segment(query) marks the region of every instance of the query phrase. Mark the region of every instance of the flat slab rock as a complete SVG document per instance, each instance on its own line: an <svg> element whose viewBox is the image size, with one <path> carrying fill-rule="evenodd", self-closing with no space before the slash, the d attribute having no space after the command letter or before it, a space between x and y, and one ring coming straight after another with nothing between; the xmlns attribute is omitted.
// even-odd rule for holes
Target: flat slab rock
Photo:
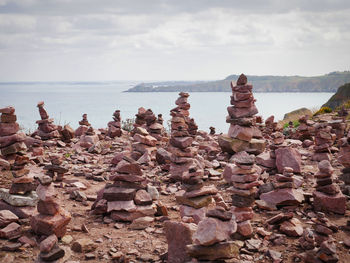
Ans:
<svg viewBox="0 0 350 263"><path fill-rule="evenodd" d="M35 207L38 201L38 197L36 193L33 191L25 195L16 195L10 194L8 189L2 188L0 188L0 199L13 206L21 207L26 206L30 206Z"/></svg>
<svg viewBox="0 0 350 263"><path fill-rule="evenodd" d="M234 257L238 255L239 254L240 244L236 241L230 241L226 242L223 242L215 244L211 246L191 245L187 245L187 252L190 256L199 260L210 260L229 259Z"/></svg>
<svg viewBox="0 0 350 263"><path fill-rule="evenodd" d="M315 210L318 211L331 212L339 214L345 214L346 208L346 204L347 198L341 193L340 193L333 195L328 195L324 193L317 191L316 190L313 194L314 201L313 204Z"/></svg>
<svg viewBox="0 0 350 263"><path fill-rule="evenodd" d="M302 190L296 189L286 188L282 188L284 189L279 189L271 191L267 193L264 193L260 195L260 199L264 201L269 204L276 205L298 205L304 201L304 194Z"/></svg>

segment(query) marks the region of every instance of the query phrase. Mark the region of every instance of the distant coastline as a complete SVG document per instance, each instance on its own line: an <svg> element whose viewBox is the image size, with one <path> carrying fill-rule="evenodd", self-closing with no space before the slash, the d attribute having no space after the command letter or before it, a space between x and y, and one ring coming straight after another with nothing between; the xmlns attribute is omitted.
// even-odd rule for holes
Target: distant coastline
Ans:
<svg viewBox="0 0 350 263"><path fill-rule="evenodd" d="M350 71L346 71L342 72L334 72L324 75L311 77L295 76L247 76L250 82L254 87L254 92L336 92L339 86L343 85L350 82ZM181 81L141 83L125 91L126 92L178 92L182 91L187 92L231 92L230 85L231 81L235 81L239 75L231 75L222 80L210 81Z"/></svg>

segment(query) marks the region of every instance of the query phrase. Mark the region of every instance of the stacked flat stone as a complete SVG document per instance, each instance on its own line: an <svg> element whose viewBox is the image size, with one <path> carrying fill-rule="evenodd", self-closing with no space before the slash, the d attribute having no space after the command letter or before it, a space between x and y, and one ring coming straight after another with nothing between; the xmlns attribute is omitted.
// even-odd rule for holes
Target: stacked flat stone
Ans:
<svg viewBox="0 0 350 263"><path fill-rule="evenodd" d="M242 151L246 151L250 153L258 154L263 152L265 148L265 141L259 139L262 138L262 134L258 127L256 127L256 120L255 116L258 112L258 111L255 105L255 101L252 91L253 86L247 83L247 77L242 73L236 83L231 82L232 93L231 100L231 106L227 107L228 115L226 119L226 123L230 123L230 127L227 135L223 135L219 137L219 144L223 151L231 154Z"/></svg>
<svg viewBox="0 0 350 263"><path fill-rule="evenodd" d="M157 121L159 124L163 125L164 120L162 114L158 114Z"/></svg>
<svg viewBox="0 0 350 263"><path fill-rule="evenodd" d="M8 107L0 109L1 116L0 125L0 152L2 156L6 159L10 161L7 168L11 168L11 170L18 170L23 169L25 165L29 160L22 154L28 149L24 143L25 135L26 134L19 132L19 124L16 122L17 118L15 114L15 109L10 106Z"/></svg>
<svg viewBox="0 0 350 263"><path fill-rule="evenodd" d="M87 114L83 114L82 116L82 120L78 122L80 126L75 130L75 136L79 137L85 134L86 134L87 130L91 127L91 125L88 121L87 116Z"/></svg>
<svg viewBox="0 0 350 263"><path fill-rule="evenodd" d="M45 170L47 171L46 174L56 181L62 181L64 177L65 173L69 172L67 171L69 170L62 165L63 161L63 156L58 154L51 154L49 157L51 164L45 166L44 169Z"/></svg>
<svg viewBox="0 0 350 263"><path fill-rule="evenodd" d="M172 155L172 162L170 166L170 172L171 180L176 181L181 181L184 175L188 173L199 177L203 176L204 172L199 162L194 158L197 154L197 150L192 146L193 138L189 131L189 113L190 105L187 101L189 94L182 92L178 94L180 97L176 100L175 104L178 106L170 111L170 115L172 116L171 123L171 133L170 144L168 150Z"/></svg>
<svg viewBox="0 0 350 263"><path fill-rule="evenodd" d="M44 108L44 102L42 101L37 104L37 105L41 119L35 122L38 124L38 128L36 131L33 135L37 135L43 140L47 140L60 137L60 132L59 134L58 128L54 123L53 125L54 120L49 118L49 116Z"/></svg>
<svg viewBox="0 0 350 263"><path fill-rule="evenodd" d="M277 126L277 122L274 121L274 115L272 115L265 120L265 125L263 131L264 136L265 138L269 138L272 133L276 131Z"/></svg>
<svg viewBox="0 0 350 263"><path fill-rule="evenodd" d="M209 126L210 132L209 134L211 135L215 135L216 131L215 127L211 126L210 128Z"/></svg>
<svg viewBox="0 0 350 263"><path fill-rule="evenodd" d="M107 135L112 138L119 137L122 135L121 125L121 121L120 110L116 110L113 114L113 121L110 121L108 124L108 131Z"/></svg>
<svg viewBox="0 0 350 263"><path fill-rule="evenodd" d="M328 125L332 127L332 129L331 133L332 133L336 135L336 140L339 140L344 137L346 128L346 124L343 119L338 117L338 119L330 120L328 123Z"/></svg>
<svg viewBox="0 0 350 263"><path fill-rule="evenodd" d="M45 238L40 244L40 253L38 256L38 262L52 262L64 257L66 251L59 247L58 243L58 239L56 235L52 234Z"/></svg>
<svg viewBox="0 0 350 263"><path fill-rule="evenodd" d="M237 232L241 237L246 238L252 236L253 230L250 220L253 218L254 214L252 207L255 201L255 197L258 191L257 187L262 183L259 179L261 170L255 164L255 156L245 152L241 152L234 155L233 158L234 164L226 164L223 175L225 180L233 186L229 189L232 199L232 205L231 212L235 215L238 226Z"/></svg>
<svg viewBox="0 0 350 263"><path fill-rule="evenodd" d="M88 127L87 129L82 135L81 133L78 144L83 148L88 149L94 145L99 141L99 137L96 133L92 126ZM84 127L83 126L80 126L80 127ZM88 126L84 126L85 127L87 127Z"/></svg>
<svg viewBox="0 0 350 263"><path fill-rule="evenodd" d="M319 172L315 175L317 187L316 185L316 191L314 191L313 196L314 200L313 205L315 210L318 211L331 212L339 214L344 214L346 210L346 202L347 198L342 194L337 184L334 183L332 175L334 170L329 161L327 160L322 160L318 165Z"/></svg>
<svg viewBox="0 0 350 263"><path fill-rule="evenodd" d="M350 132L349 132L346 137L342 138L339 142L340 149L338 155L338 160L344 167L342 170L342 174L340 175L340 179L345 183L343 191L345 194L350 195Z"/></svg>
<svg viewBox="0 0 350 263"><path fill-rule="evenodd" d="M315 125L314 121L310 120L309 120L307 115L306 115L299 118L299 123L300 123L297 129L296 137L300 140L302 141L307 140L312 140L312 136L313 136L315 132L314 123Z"/></svg>
<svg viewBox="0 0 350 263"><path fill-rule="evenodd" d="M155 159L157 148L155 147L157 143L157 139L150 135L148 131L144 128L140 127L136 127L133 132L134 134L133 138L135 142L132 144L133 150L132 157L140 163L142 163L146 164Z"/></svg>
<svg viewBox="0 0 350 263"><path fill-rule="evenodd" d="M317 123L315 126L315 137L314 141L315 145L314 148L315 152L312 158L314 161L331 160L331 148L333 145L336 138L335 134L331 133L332 129L333 128L327 124L329 123Z"/></svg>
<svg viewBox="0 0 350 263"><path fill-rule="evenodd" d="M64 236L67 230L67 226L71 219L70 213L61 208L58 202L57 197L57 193L52 183L52 179L48 176L44 175L38 178L40 184L39 184L36 190L39 200L37 205L37 209L39 213L31 218L31 225L33 232L39 235L49 236L53 234L60 238Z"/></svg>
<svg viewBox="0 0 350 263"><path fill-rule="evenodd" d="M110 179L115 182L112 184L107 184L103 190L98 193L98 197L91 209L97 214L110 214L110 216L113 220L131 222L141 217L153 217L156 211L156 209L151 196L146 190L147 186L147 178L144 176L139 164L127 158L125 158L117 164L114 175Z"/></svg>
<svg viewBox="0 0 350 263"><path fill-rule="evenodd" d="M217 188L214 185L204 186L201 173L191 173L187 172L182 178L183 186L182 184L184 190L179 191L175 194L176 200L180 205L180 215L185 222L187 219L191 219L188 221L198 224L199 221L204 218L209 204L213 203L214 199L213 198L218 192Z"/></svg>
<svg viewBox="0 0 350 263"><path fill-rule="evenodd" d="M230 241L231 238L237 230L237 224L231 212L225 211L222 207L217 207L206 212L207 217L200 221L196 231L193 235L193 244L187 245L187 252L189 256L196 259L201 262L225 262L224 260L236 257L239 253L239 247L236 241Z"/></svg>

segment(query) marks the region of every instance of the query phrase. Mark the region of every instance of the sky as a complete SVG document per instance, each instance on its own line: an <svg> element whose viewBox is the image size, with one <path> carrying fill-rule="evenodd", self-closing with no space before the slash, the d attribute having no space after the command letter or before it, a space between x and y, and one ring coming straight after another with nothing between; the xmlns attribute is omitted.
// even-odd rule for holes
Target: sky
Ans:
<svg viewBox="0 0 350 263"><path fill-rule="evenodd" d="M0 81L94 81L117 80L211 80L222 79L231 74L266 75L294 75L311 76L320 75L334 71L350 70L350 0L344 0L183 0L0 0Z"/></svg>

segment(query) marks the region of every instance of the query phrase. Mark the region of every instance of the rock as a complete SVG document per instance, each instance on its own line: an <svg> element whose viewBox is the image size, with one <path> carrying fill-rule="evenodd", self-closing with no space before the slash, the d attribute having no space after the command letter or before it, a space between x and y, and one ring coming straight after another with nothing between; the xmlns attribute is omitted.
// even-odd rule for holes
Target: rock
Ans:
<svg viewBox="0 0 350 263"><path fill-rule="evenodd" d="M116 171L119 173L126 174L140 175L141 177L142 173L141 169L139 165L140 164L134 163L130 163L124 160L121 160L116 167Z"/></svg>
<svg viewBox="0 0 350 263"><path fill-rule="evenodd" d="M140 230L145 229L151 225L154 221L154 218L152 217L141 217L136 219L135 219L129 227L130 229L135 230Z"/></svg>
<svg viewBox="0 0 350 263"><path fill-rule="evenodd" d="M11 106L7 106L9 107L0 108L0 113L7 114L14 114L15 112L15 108Z"/></svg>
<svg viewBox="0 0 350 263"><path fill-rule="evenodd" d="M209 246L222 241L227 240L230 236L232 234L237 230L237 224L233 221L226 221L224 222L215 218L207 218L199 222L197 230L193 236L195 244L197 244L205 246Z"/></svg>
<svg viewBox="0 0 350 263"><path fill-rule="evenodd" d="M27 218L33 216L36 212L36 208L31 206L25 206L19 207L13 206L1 200L0 201L0 210L9 210L21 219Z"/></svg>
<svg viewBox="0 0 350 263"><path fill-rule="evenodd" d="M256 163L265 167L270 168L275 168L276 166L276 160L272 158L271 157L270 153L266 152L264 152L256 156Z"/></svg>
<svg viewBox="0 0 350 263"><path fill-rule="evenodd" d="M56 246L54 246L52 250L46 253L42 252L39 255L40 258L44 261L52 262L64 257L65 255L65 251L56 244Z"/></svg>
<svg viewBox="0 0 350 263"><path fill-rule="evenodd" d="M111 201L107 203L107 212L116 211L124 211L131 212L136 211L136 206L133 200L128 200L130 201Z"/></svg>
<svg viewBox="0 0 350 263"><path fill-rule="evenodd" d="M195 258L199 260L213 260L213 261L221 259L229 259L238 255L240 246L238 245L236 241L227 241L229 242L224 242L215 244L212 246L189 245L187 245L187 249L186 249L189 256ZM184 261L175 261L178 262L186 262Z"/></svg>
<svg viewBox="0 0 350 263"><path fill-rule="evenodd" d="M28 150L27 149L26 145L22 142L18 142L11 145L1 149L1 151L2 155L6 156L9 155L24 151Z"/></svg>
<svg viewBox="0 0 350 263"><path fill-rule="evenodd" d="M236 83L236 85L240 86L242 85L246 85L247 83L247 77L243 74L241 74L238 79Z"/></svg>
<svg viewBox="0 0 350 263"><path fill-rule="evenodd" d="M206 196L202 196L191 198L187 198L184 196L185 192L186 191L180 191L175 194L175 195L177 203L190 206L197 209L203 207L208 206L211 202L212 204L213 199L211 195Z"/></svg>
<svg viewBox="0 0 350 263"><path fill-rule="evenodd" d="M296 218L292 218L291 220L283 222L280 226L280 231L288 236L294 237L298 237L302 235L303 233L303 228L301 222Z"/></svg>
<svg viewBox="0 0 350 263"><path fill-rule="evenodd" d="M43 240L40 244L40 252L46 253L51 251L53 248L58 242L57 236L53 234Z"/></svg>
<svg viewBox="0 0 350 263"><path fill-rule="evenodd" d="M276 164L278 171L278 172L282 173L284 168L287 167L291 167L295 173L300 173L301 171L301 156L297 149L286 147L282 148L280 148L275 150L276 158Z"/></svg>
<svg viewBox="0 0 350 263"><path fill-rule="evenodd" d="M324 193L316 191L313 194L314 200L313 205L315 210L318 211L333 212L339 214L344 214L346 210L346 203L347 199L341 192L337 194L333 195L328 195Z"/></svg>
<svg viewBox="0 0 350 263"><path fill-rule="evenodd" d="M67 245L71 243L73 241L73 237L70 235L66 235L61 238L61 242Z"/></svg>
<svg viewBox="0 0 350 263"><path fill-rule="evenodd" d="M223 208L221 207L217 207L214 209L208 210L206 214L207 217L210 217L217 218L223 221L228 221L232 219L232 212L227 211Z"/></svg>
<svg viewBox="0 0 350 263"><path fill-rule="evenodd" d="M166 221L164 224L165 235L166 235L168 246L168 263L181 263L186 262L191 260L191 257L187 254L186 250L186 246L192 244L192 235L194 231L193 227L189 224L178 222Z"/></svg>
<svg viewBox="0 0 350 263"><path fill-rule="evenodd" d="M134 201L136 205L148 205L152 204L152 198L148 192L142 189L137 191L135 196Z"/></svg>
<svg viewBox="0 0 350 263"><path fill-rule="evenodd" d="M205 186L199 189L184 193L184 197L189 198L197 197L202 196L210 195L214 195L219 192L218 191L217 188L213 185L208 185L210 186Z"/></svg>
<svg viewBox="0 0 350 263"><path fill-rule="evenodd" d="M91 252L96 250L97 246L91 239L87 238L82 238L80 239L79 239L74 242L73 243L71 247L72 251L79 253L86 253Z"/></svg>
<svg viewBox="0 0 350 263"><path fill-rule="evenodd" d="M17 222L19 218L13 213L11 211L7 210L0 210L0 228L4 227L8 225L13 222Z"/></svg>
<svg viewBox="0 0 350 263"><path fill-rule="evenodd" d="M274 224L280 224L285 221L289 220L293 218L293 213L291 212L289 213L280 213L270 218L266 221L266 223L271 225Z"/></svg>
<svg viewBox="0 0 350 263"><path fill-rule="evenodd" d="M273 191L266 193L264 193L260 195L260 199L271 205L279 205L277 206L284 205L298 205L304 201L304 195L302 191L298 189L284 188L280 189L274 190Z"/></svg>
<svg viewBox="0 0 350 263"><path fill-rule="evenodd" d="M182 218L186 217L191 218L193 218L194 223L197 224L206 217L206 213L207 209L208 208L204 207L198 209L185 205L181 205L180 208L180 217Z"/></svg>
<svg viewBox="0 0 350 263"><path fill-rule="evenodd" d="M158 200L159 198L159 193L156 187L153 186L149 184L147 186L147 191L149 194L151 196L152 200Z"/></svg>
<svg viewBox="0 0 350 263"><path fill-rule="evenodd" d="M45 201L39 200L38 204L37 205L37 209L40 214L49 215L55 215L59 210L59 204L55 202L51 201L43 202Z"/></svg>
<svg viewBox="0 0 350 263"><path fill-rule="evenodd" d="M18 224L14 222L11 223L5 227L1 229L0 230L0 238L11 239L17 238L20 237L21 233L21 226Z"/></svg>
<svg viewBox="0 0 350 263"><path fill-rule="evenodd" d="M248 221L239 222L237 225L237 233L244 237L244 238L251 237L253 233L253 229L251 225L250 220L246 220Z"/></svg>
<svg viewBox="0 0 350 263"><path fill-rule="evenodd" d="M114 187L110 187L105 189L104 188L103 197L103 198L107 200L108 201L126 201L133 200L135 196L136 192L136 189L128 188Z"/></svg>

